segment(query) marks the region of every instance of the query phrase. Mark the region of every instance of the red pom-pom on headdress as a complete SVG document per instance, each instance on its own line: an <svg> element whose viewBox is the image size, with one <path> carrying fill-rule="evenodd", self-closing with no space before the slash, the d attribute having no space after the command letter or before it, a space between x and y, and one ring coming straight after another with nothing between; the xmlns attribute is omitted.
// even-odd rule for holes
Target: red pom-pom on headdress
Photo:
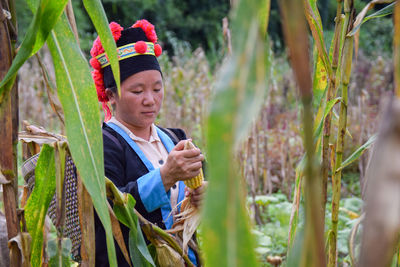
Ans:
<svg viewBox="0 0 400 267"><path fill-rule="evenodd" d="M90 51L91 56L94 57L95 57L100 54L104 53L104 49L102 45L99 37L97 37L93 43L93 45Z"/></svg>
<svg viewBox="0 0 400 267"><path fill-rule="evenodd" d="M138 20L134 25L133 23L132 28L143 28L141 29L145 32L147 39L151 42L156 43L157 41L157 36L155 30L154 25L149 22L145 19L141 19L143 20Z"/></svg>
<svg viewBox="0 0 400 267"><path fill-rule="evenodd" d="M99 61L98 62L97 58L94 57L90 59L90 64L94 69L99 70L101 69L101 65Z"/></svg>
<svg viewBox="0 0 400 267"><path fill-rule="evenodd" d="M159 57L162 53L162 48L159 44L155 44L154 47L154 52L156 57Z"/></svg>
<svg viewBox="0 0 400 267"><path fill-rule="evenodd" d="M120 39L122 30L123 30L123 27L119 25L119 24L115 22L111 22L109 25L111 31L115 41L118 41Z"/></svg>
<svg viewBox="0 0 400 267"><path fill-rule="evenodd" d="M143 41L139 41L135 43L134 47L136 52L141 53L139 54L143 54L146 53L147 49L147 44Z"/></svg>

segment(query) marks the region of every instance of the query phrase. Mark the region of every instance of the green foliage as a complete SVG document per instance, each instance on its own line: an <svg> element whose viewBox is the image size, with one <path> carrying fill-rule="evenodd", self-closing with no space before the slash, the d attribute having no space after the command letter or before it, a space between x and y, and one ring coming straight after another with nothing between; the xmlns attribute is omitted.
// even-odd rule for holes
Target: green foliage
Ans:
<svg viewBox="0 0 400 267"><path fill-rule="evenodd" d="M116 266L115 249L111 229L111 224L106 201L106 196L104 178L104 170L103 147L98 145L102 143L102 138L100 124L100 115L97 101L96 92L87 61L83 56L72 32L68 22L66 16L62 16L60 21L56 25L52 34L52 38L48 40L48 44L53 60L56 73L57 92L64 111L65 121L65 127L71 153L84 184L92 198L93 204L106 230L108 252L111 266Z"/></svg>
<svg viewBox="0 0 400 267"><path fill-rule="evenodd" d="M274 266L266 262L266 256L281 256L284 262L282 266L297 266L288 262L285 265L287 249L287 235L289 228L290 217L292 205L283 194L277 193L268 196L268 199L274 201L269 201L265 208L263 208L261 216L266 224L253 227L253 235L256 237L257 245L256 251L260 260L264 266ZM340 204L342 208L339 213L338 234L338 242L339 262L348 261L349 257L348 242L351 229L356 222L354 215L360 215L363 203L361 199L357 197L342 198ZM300 209L298 232L296 239L302 234L304 223L304 210ZM329 202L326 207L327 211L326 218L326 229L331 228L331 223L330 219L331 213L331 206ZM296 245L296 240L294 243L292 253L295 253ZM259 200L264 198L260 196ZM263 201L262 205L267 203Z"/></svg>
<svg viewBox="0 0 400 267"><path fill-rule="evenodd" d="M366 143L361 146L352 154L345 160L342 162L341 166L337 171L341 170L352 163L360 157L366 149L368 149L375 141L377 137L377 135L372 135Z"/></svg>
<svg viewBox="0 0 400 267"><path fill-rule="evenodd" d="M32 247L31 262L32 266L40 266L42 261L41 260L43 241L43 227L48 207L55 192L56 186L55 160L54 155L54 148L46 144L44 144L35 169L35 187L25 207L25 214L27 229L32 238Z"/></svg>
<svg viewBox="0 0 400 267"><path fill-rule="evenodd" d="M49 266L52 267L68 267L73 266L74 262L71 259L70 253L72 245L71 240L68 238L62 238L60 239L62 246L62 251L59 251L58 247L58 243L59 241L57 235L57 231L52 223L51 226L48 236L46 251L50 260L49 261ZM60 258L61 255L61 264L59 264Z"/></svg>
<svg viewBox="0 0 400 267"><path fill-rule="evenodd" d="M113 74L118 91L120 95L120 79L119 60L117 54L117 47L110 29L109 25L104 9L100 0L83 0L83 4L91 19L94 24L99 36L102 45L104 49L107 54L108 59L110 63Z"/></svg>
<svg viewBox="0 0 400 267"><path fill-rule="evenodd" d="M148 249L141 230L137 215L135 214L134 209L136 201L130 194L124 194L124 198L126 201L126 203L121 203L115 202L113 209L119 221L120 221L128 227L130 228L129 235L129 249L131 260L135 266L155 266L153 259ZM114 190L117 191L117 189Z"/></svg>
<svg viewBox="0 0 400 267"><path fill-rule="evenodd" d="M285 196L281 194L275 194L272 196L278 196L279 202L269 204L262 216L262 217L267 223L259 227L259 231L263 232L266 236L270 238L271 242L268 246L266 246L269 250L268 255L285 255L287 250L287 239L292 203L288 202ZM260 246L260 242L258 245Z"/></svg>
<svg viewBox="0 0 400 267"><path fill-rule="evenodd" d="M167 45L167 49L172 47L169 46L167 33L172 32L178 39L188 41L193 48L202 47L207 51L216 51L220 46L222 42L222 18L228 15L229 9L229 0L223 0L214 1L210 0L189 0L185 1L173 0L151 0L147 1L133 0L124 0L120 1L110 0L104 0L103 4L110 21L114 20L122 24L127 27L134 23L138 19L146 18L155 25L160 41Z"/></svg>
<svg viewBox="0 0 400 267"><path fill-rule="evenodd" d="M15 80L16 76L18 70L26 60L37 52L43 45L55 24L61 15L67 3L67 0L57 1L45 0L41 1L39 0L34 3L31 1L27 1L32 11L37 7L36 3L40 4L29 27L22 43L16 56L13 60L12 65L3 79L0 83L0 103L3 99L8 92Z"/></svg>
<svg viewBox="0 0 400 267"><path fill-rule="evenodd" d="M385 17L374 19L363 24L362 29L360 32L359 42L360 50L364 51L367 56L374 57L380 54L386 55L390 55L392 51L393 22L391 18Z"/></svg>

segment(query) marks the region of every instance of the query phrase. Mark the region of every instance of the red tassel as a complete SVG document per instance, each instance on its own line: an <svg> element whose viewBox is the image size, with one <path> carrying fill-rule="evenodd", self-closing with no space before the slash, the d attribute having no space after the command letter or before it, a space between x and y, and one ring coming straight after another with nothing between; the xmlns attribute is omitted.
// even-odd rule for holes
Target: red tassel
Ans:
<svg viewBox="0 0 400 267"><path fill-rule="evenodd" d="M110 120L112 116L109 106L108 107L107 102L102 102L102 107L105 114L105 117L104 121L106 122Z"/></svg>

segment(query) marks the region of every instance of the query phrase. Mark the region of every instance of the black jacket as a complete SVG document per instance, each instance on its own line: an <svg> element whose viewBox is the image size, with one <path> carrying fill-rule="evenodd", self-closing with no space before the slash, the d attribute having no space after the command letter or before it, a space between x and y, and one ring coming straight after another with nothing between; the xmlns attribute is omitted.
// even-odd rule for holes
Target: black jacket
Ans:
<svg viewBox="0 0 400 267"><path fill-rule="evenodd" d="M136 202L135 209L140 213L148 220L165 230L160 207L152 212L147 212L140 198L138 188L137 179L149 172L145 165L136 153L120 135L107 125L103 123L104 164L105 166L105 176L111 180L119 189L120 191L129 193L135 198ZM95 218L95 224L96 266L102 266L109 267L105 231L96 213ZM173 132L176 136L172 136L168 130L158 127L168 135L176 145L177 139L182 140L187 139L184 131L180 129L170 128L169 130ZM119 267L129 266L125 260L121 251L117 243L115 241L116 254ZM128 248L129 229L122 224L120 224L125 241Z"/></svg>

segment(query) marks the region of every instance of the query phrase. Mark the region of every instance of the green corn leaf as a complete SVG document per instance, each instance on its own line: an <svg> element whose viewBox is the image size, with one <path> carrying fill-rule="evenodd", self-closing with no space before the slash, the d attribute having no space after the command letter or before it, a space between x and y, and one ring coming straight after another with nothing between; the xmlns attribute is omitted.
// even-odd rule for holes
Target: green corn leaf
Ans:
<svg viewBox="0 0 400 267"><path fill-rule="evenodd" d="M337 98L330 100L327 104L325 108L323 116L319 122L318 120L318 125L314 130L314 139L318 140L319 139L322 137L322 133L323 125L325 119L328 114L337 103L340 102L341 98L342 97L337 97ZM316 126L315 124L314 127Z"/></svg>
<svg viewBox="0 0 400 267"><path fill-rule="evenodd" d="M371 19L378 18L386 16L393 14L394 7L395 3L392 3L388 5L374 13L364 18L362 24Z"/></svg>
<svg viewBox="0 0 400 267"><path fill-rule="evenodd" d="M125 208L126 212L129 216L131 221L130 226L131 228L129 234L129 249L132 261L135 263L135 266L155 266L155 265L148 249L141 230L137 215L134 212L135 201L132 195L128 194L127 197L128 200L126 204L127 204ZM137 264L138 259L142 260L142 265ZM134 255L139 255L139 257L137 256Z"/></svg>
<svg viewBox="0 0 400 267"><path fill-rule="evenodd" d="M95 27L99 35L102 44L110 62L111 66L117 86L120 95L120 78L119 61L117 55L117 47L112 35L104 9L100 0L83 0L83 4Z"/></svg>
<svg viewBox="0 0 400 267"><path fill-rule="evenodd" d="M209 185L205 201L202 233L205 241L203 247L205 254L205 266L258 266L254 251L255 243L249 229L249 220L245 205L245 199L242 182L239 177L237 167L234 163L234 144L244 136L256 115L264 99L264 95L270 72L269 49L265 44L265 34L261 29L267 18L253 15L259 13L260 8L269 5L269 1L262 0L252 1L240 0L237 4L232 18L233 54L224 65L219 79L216 85L216 93L211 105L207 128L207 152L209 164ZM267 16L270 12L264 12Z"/></svg>
<svg viewBox="0 0 400 267"><path fill-rule="evenodd" d="M315 62L314 66L313 89L313 106L315 110L318 106L319 107L315 120L315 122L320 120L322 115L323 108L325 104L324 96L326 92L326 90L328 83L328 79L325 67L320 56L318 55L316 45L314 45L314 62Z"/></svg>
<svg viewBox="0 0 400 267"><path fill-rule="evenodd" d="M303 0L304 5L305 9L305 14L313 37L316 45L318 49L318 53L323 63L329 77L331 76L332 72L332 68L329 59L325 44L321 19L317 6L316 0Z"/></svg>
<svg viewBox="0 0 400 267"><path fill-rule="evenodd" d="M101 122L95 87L90 72L87 62L82 53L77 43L69 25L67 18L64 14L56 25L47 43L53 59L56 75L57 90L63 109L65 117L65 127L71 153L81 178L91 197L97 213L104 226L106 234L109 260L112 267L117 265L110 218L106 201L104 174L103 149L102 144Z"/></svg>
<svg viewBox="0 0 400 267"><path fill-rule="evenodd" d="M342 163L339 169L336 170L336 172L341 171L346 167L358 159L365 151L367 149L376 141L377 135L375 134L368 139L366 143L365 143L361 146L352 154L344 161Z"/></svg>
<svg viewBox="0 0 400 267"><path fill-rule="evenodd" d="M304 246L302 240L303 240L305 235L304 230L303 228L300 228L298 232L298 233L293 241L292 248L288 253L287 258L287 266L293 267L297 267L302 266L305 264L299 260L302 259L302 247Z"/></svg>
<svg viewBox="0 0 400 267"><path fill-rule="evenodd" d="M136 202L132 195L125 193L123 199L125 199L125 203L114 203L113 209L115 214L119 221L129 228L130 228L129 235L129 249L131 260L135 266L155 266L153 259L148 249L139 224L138 218L134 211L135 204ZM118 192L116 187L112 184L114 192Z"/></svg>
<svg viewBox="0 0 400 267"><path fill-rule="evenodd" d="M333 124L337 127L339 126L339 116L335 110L333 110L332 113L333 115L332 120ZM350 137L351 139L353 138L349 130L348 129L347 127L346 129L346 135Z"/></svg>
<svg viewBox="0 0 400 267"><path fill-rule="evenodd" d="M27 59L37 52L43 45L47 38L50 32L61 15L68 1L69 0L59 0L55 1L51 0L39 0L36 5L32 2L29 6L35 15L29 27L16 56L13 61L11 66L4 78L0 83L0 103L1 103L13 84L19 69ZM34 10L37 6L37 11Z"/></svg>
<svg viewBox="0 0 400 267"><path fill-rule="evenodd" d="M261 6L259 10L259 14L260 28L261 33L264 33L264 36L266 36L269 20L270 4L270 0L264 0L264 2Z"/></svg>
<svg viewBox="0 0 400 267"><path fill-rule="evenodd" d="M304 154L297 166L296 170L295 191L292 205L292 209L289 224L288 248L288 254L290 254L290 250L292 249L296 235L297 227L299 219L300 197L301 199L301 187L304 169L306 165L306 158Z"/></svg>
<svg viewBox="0 0 400 267"><path fill-rule="evenodd" d="M35 186L29 198L25 207L25 217L28 231L32 238L32 243L31 266L41 266L41 257L43 246L43 226L49 205L54 195L56 186L54 148L44 143L35 170Z"/></svg>

